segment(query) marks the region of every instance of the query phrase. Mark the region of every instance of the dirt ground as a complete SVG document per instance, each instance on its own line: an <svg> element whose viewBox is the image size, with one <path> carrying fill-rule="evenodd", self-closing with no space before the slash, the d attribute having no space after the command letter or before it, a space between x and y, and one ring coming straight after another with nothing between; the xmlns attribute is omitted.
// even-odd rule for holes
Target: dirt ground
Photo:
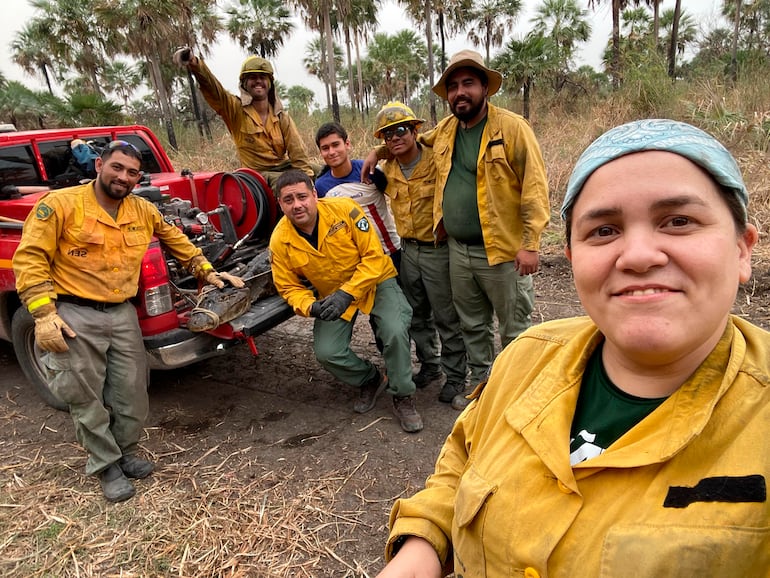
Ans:
<svg viewBox="0 0 770 578"><path fill-rule="evenodd" d="M137 497L120 505L105 504L94 479L83 476L85 456L76 444L68 415L45 407L27 385L9 344L0 342L0 423L0 576L374 576L382 567L389 509L397 497L409 495L421 487L458 412L437 401L438 386L418 391L417 400L426 428L414 436L403 433L391 414L389 398L382 397L373 411L359 416L351 410L357 391L339 383L319 367L312 354L311 321L296 317L257 339L260 355L254 359L245 345L221 357L182 370L154 373L150 392L151 410L142 447L160 468L150 478L137 482ZM535 323L581 313L565 258L550 254L537 277ZM770 329L770 270L760 258L753 278L736 301L736 312ZM372 358L377 358L367 323L359 319L355 347Z"/></svg>

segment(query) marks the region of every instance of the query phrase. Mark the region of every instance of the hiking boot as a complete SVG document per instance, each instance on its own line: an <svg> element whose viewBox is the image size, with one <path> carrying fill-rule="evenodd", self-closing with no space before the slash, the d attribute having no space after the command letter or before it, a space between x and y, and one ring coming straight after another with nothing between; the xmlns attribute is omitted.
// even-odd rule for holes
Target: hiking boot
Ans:
<svg viewBox="0 0 770 578"><path fill-rule="evenodd" d="M375 368L376 373L371 379L361 386L358 400L354 404L353 408L356 413L365 413L373 409L379 396L385 389L387 385L387 377L382 375L379 370Z"/></svg>
<svg viewBox="0 0 770 578"><path fill-rule="evenodd" d="M413 375L413 382L418 389L422 389L436 382L439 382L443 377L443 372L439 366L435 365L430 365L422 364L419 372Z"/></svg>
<svg viewBox="0 0 770 578"><path fill-rule="evenodd" d="M421 417L415 407L414 400L412 396L399 397L393 396L393 406L394 412L400 422L402 429L406 432L411 433L420 432L423 428L423 422Z"/></svg>
<svg viewBox="0 0 770 578"><path fill-rule="evenodd" d="M472 400L466 398L467 392L463 392L454 396L451 401L451 405L453 409L461 411L465 409L471 402Z"/></svg>
<svg viewBox="0 0 770 578"><path fill-rule="evenodd" d="M134 455L125 455L119 460L118 464L126 477L137 479L143 479L150 475L154 469L154 464L151 462L138 457Z"/></svg>
<svg viewBox="0 0 770 578"><path fill-rule="evenodd" d="M99 481L104 495L107 501L112 502L119 502L127 500L134 496L135 492L135 488L125 476L123 472L117 463L113 463L107 468L98 474Z"/></svg>
<svg viewBox="0 0 770 578"><path fill-rule="evenodd" d="M440 392L438 398L440 402L447 403L452 403L453 399L459 394L464 394L465 390L465 382L457 383L446 382Z"/></svg>

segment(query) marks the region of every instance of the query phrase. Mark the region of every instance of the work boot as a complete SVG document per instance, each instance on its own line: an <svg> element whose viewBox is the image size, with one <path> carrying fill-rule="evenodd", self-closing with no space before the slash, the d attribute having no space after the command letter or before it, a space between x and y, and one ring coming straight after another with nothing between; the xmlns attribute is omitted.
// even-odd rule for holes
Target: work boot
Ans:
<svg viewBox="0 0 770 578"><path fill-rule="evenodd" d="M417 411L412 396L399 397L393 396L393 406L394 412L400 422L401 427L406 432L411 433L420 432L423 428L423 422L421 417Z"/></svg>
<svg viewBox="0 0 770 578"><path fill-rule="evenodd" d="M438 398L440 402L447 403L452 403L453 399L459 394L464 394L465 390L465 383L463 382L460 383L446 382L442 388L439 394Z"/></svg>
<svg viewBox="0 0 770 578"><path fill-rule="evenodd" d="M122 471L128 478L141 479L145 478L153 472L154 468L154 464L151 462L138 457L134 455L125 455L119 459L118 464Z"/></svg>
<svg viewBox="0 0 770 578"><path fill-rule="evenodd" d="M363 414L371 410L375 405L378 397L385 389L387 385L387 377L382 375L379 370L375 368L376 373L371 379L361 386L358 400L354 404L353 408L355 412Z"/></svg>
<svg viewBox="0 0 770 578"><path fill-rule="evenodd" d="M112 502L119 502L127 500L135 495L135 488L125 476L123 472L117 463L113 463L97 475L104 495L107 501Z"/></svg>
<svg viewBox="0 0 770 578"><path fill-rule="evenodd" d="M419 372L413 375L413 382L418 389L422 389L436 382L438 382L442 379L444 374L440 367L441 366L430 364L422 364Z"/></svg>
<svg viewBox="0 0 770 578"><path fill-rule="evenodd" d="M453 409L461 411L465 409L469 405L472 400L466 398L467 392L463 392L454 396L451 401L451 405Z"/></svg>

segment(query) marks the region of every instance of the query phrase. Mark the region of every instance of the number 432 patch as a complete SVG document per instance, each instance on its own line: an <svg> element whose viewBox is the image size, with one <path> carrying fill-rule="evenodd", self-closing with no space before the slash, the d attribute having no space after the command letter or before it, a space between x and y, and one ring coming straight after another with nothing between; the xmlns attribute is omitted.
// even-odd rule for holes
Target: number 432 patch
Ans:
<svg viewBox="0 0 770 578"><path fill-rule="evenodd" d="M364 217L360 218L355 224L357 228L363 232L368 232L370 227L368 220Z"/></svg>

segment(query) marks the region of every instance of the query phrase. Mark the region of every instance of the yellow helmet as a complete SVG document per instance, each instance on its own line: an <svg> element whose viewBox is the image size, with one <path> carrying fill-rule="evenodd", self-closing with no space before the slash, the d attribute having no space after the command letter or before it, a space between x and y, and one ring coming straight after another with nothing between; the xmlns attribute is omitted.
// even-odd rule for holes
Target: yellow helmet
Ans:
<svg viewBox="0 0 770 578"><path fill-rule="evenodd" d="M382 138L382 131L387 128L396 125L406 123L411 123L416 129L424 123L424 119L418 119L410 107L398 101L391 101L384 105L377 114L375 122L376 127L374 134L374 138Z"/></svg>
<svg viewBox="0 0 770 578"><path fill-rule="evenodd" d="M249 74L258 73L267 74L272 78L274 75L274 71L272 66L269 61L258 56L252 56L248 57L243 63L241 69L239 77L239 81L242 82L245 76Z"/></svg>

